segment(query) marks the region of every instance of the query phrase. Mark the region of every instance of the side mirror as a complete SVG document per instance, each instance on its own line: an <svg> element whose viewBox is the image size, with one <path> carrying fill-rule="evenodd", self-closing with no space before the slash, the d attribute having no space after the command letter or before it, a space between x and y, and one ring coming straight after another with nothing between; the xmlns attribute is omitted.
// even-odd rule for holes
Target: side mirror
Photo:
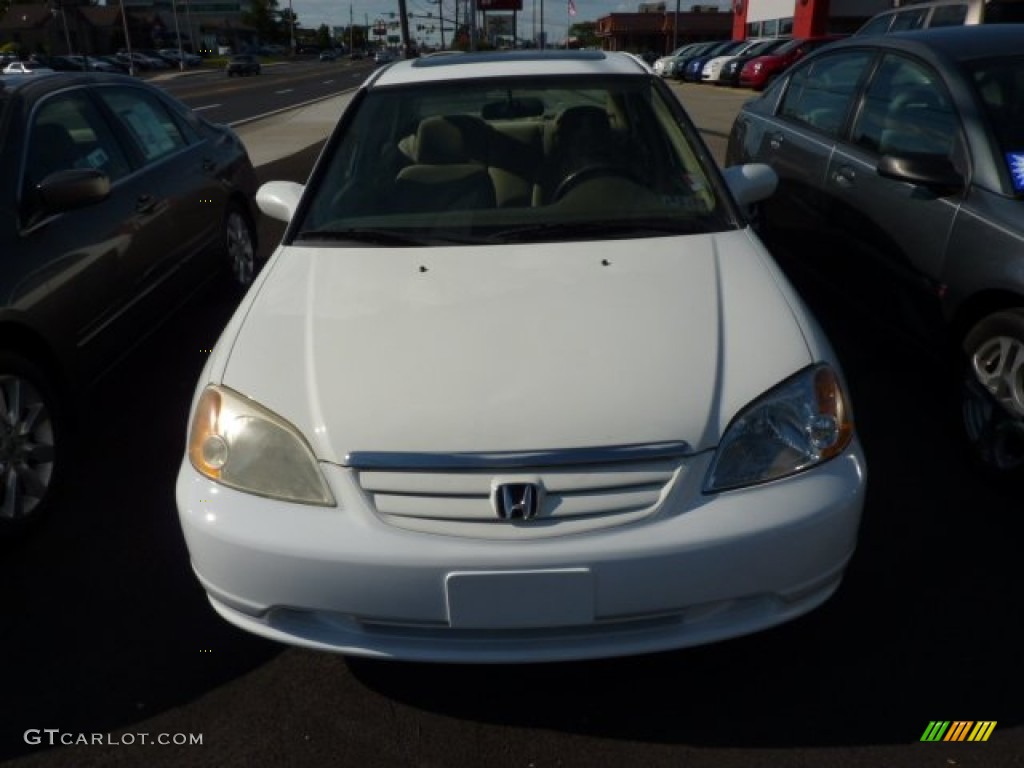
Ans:
<svg viewBox="0 0 1024 768"><path fill-rule="evenodd" d="M958 173L949 159L943 155L919 154L917 155L882 155L876 167L876 172L882 177L914 184L925 187L940 196L947 196L963 190L965 183L964 177Z"/></svg>
<svg viewBox="0 0 1024 768"><path fill-rule="evenodd" d="M297 208L300 199L304 191L304 185L293 182L283 181L272 181L264 184L257 190L256 201L258 206L262 213L273 219L287 223L291 220Z"/></svg>
<svg viewBox="0 0 1024 768"><path fill-rule="evenodd" d="M765 200L774 193L778 185L778 175L769 165L761 163L750 163L741 165L727 167L723 172L726 183L738 204L744 208Z"/></svg>
<svg viewBox="0 0 1024 768"><path fill-rule="evenodd" d="M94 169L69 169L55 172L44 178L37 187L37 192L45 210L49 213L61 212L94 204L106 199L110 192L110 179L106 174Z"/></svg>

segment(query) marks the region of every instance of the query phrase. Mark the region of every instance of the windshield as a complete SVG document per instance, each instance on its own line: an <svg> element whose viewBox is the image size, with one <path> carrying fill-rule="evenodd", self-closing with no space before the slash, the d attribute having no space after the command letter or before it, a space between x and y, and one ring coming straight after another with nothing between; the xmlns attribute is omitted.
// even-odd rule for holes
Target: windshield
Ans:
<svg viewBox="0 0 1024 768"><path fill-rule="evenodd" d="M1001 161L1007 165L1016 192L1024 194L1024 55L995 59L973 64L971 70L974 83L989 119Z"/></svg>
<svg viewBox="0 0 1024 768"><path fill-rule="evenodd" d="M297 240L417 245L530 242L572 239L659 236L682 233L719 231L736 226L729 211L725 210L694 148L695 139L678 121L670 93L655 78L645 77L525 78L434 83L370 90L346 118L340 137L333 140L309 184L309 193L292 231Z"/></svg>

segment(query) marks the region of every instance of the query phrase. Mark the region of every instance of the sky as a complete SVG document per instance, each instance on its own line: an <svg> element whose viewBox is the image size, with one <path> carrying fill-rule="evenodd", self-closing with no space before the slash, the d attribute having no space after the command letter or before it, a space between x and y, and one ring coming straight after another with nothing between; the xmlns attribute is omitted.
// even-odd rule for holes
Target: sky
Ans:
<svg viewBox="0 0 1024 768"><path fill-rule="evenodd" d="M612 12L636 12L642 0L573 0L576 7L576 16L568 16L568 0L522 0L524 10L518 14L518 33L520 37L532 37L533 28L540 28L540 9L543 4L544 28L550 44L564 39L568 23L593 21ZM398 13L398 0L354 0L350 2L335 0L290 0L300 27L316 29L321 25L348 27L351 17L356 25L372 23L378 19L388 19L388 13ZM428 24L429 20L419 18L432 12L436 19L439 3L428 0L406 0L407 10L414 15L411 28L412 35L417 38L422 34L415 30L416 24ZM731 4L727 0L679 0L681 12L697 3L715 5L724 10ZM446 19L455 15L455 0L441 0ZM278 8L287 8L289 0L278 0ZM675 10L674 0L666 0L667 10ZM437 44L437 34L431 39L429 35L424 42ZM451 39L446 26L446 42Z"/></svg>

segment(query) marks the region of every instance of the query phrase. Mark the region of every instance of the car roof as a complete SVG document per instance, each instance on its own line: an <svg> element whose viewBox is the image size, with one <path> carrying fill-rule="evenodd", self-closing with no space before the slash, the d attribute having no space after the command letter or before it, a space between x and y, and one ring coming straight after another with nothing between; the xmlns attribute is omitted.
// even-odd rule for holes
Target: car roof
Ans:
<svg viewBox="0 0 1024 768"><path fill-rule="evenodd" d="M853 36L829 45L828 50L834 51L840 48L869 46L901 49L911 53L936 53L946 59L961 62L1000 56L1021 54L1024 50L1024 24L994 24L939 27L920 30L895 32L876 36Z"/></svg>
<svg viewBox="0 0 1024 768"><path fill-rule="evenodd" d="M458 56L427 57L400 61L381 69L370 78L369 85L373 87L482 78L583 75L599 76L628 75L650 75L650 70L632 55L618 52L557 50L541 50L470 53Z"/></svg>
<svg viewBox="0 0 1024 768"><path fill-rule="evenodd" d="M22 90L32 95L57 90L70 85L96 83L126 82L138 84L144 82L123 74L116 73L73 71L69 72L61 71L47 71L30 75L18 74L0 74L0 88L10 92Z"/></svg>

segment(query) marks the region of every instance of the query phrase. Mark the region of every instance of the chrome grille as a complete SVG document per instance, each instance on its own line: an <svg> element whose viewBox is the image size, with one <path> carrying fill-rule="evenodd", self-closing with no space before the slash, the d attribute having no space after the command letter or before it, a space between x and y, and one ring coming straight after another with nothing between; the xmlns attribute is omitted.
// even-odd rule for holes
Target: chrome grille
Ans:
<svg viewBox="0 0 1024 768"><path fill-rule="evenodd" d="M454 454L438 455L374 454L371 461L361 454L352 454L348 459L359 485L377 514L389 524L418 531L489 538L526 538L576 533L629 523L654 513L684 467L688 448L683 443L668 443L655 446L631 446L600 451L515 454L519 460L511 460L512 454ZM544 489L542 505L533 520L501 521L492 504L492 486L497 482L539 483ZM592 460L585 464L572 464L572 456ZM400 463L416 468L399 469Z"/></svg>

